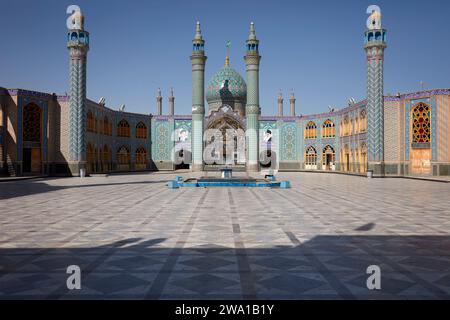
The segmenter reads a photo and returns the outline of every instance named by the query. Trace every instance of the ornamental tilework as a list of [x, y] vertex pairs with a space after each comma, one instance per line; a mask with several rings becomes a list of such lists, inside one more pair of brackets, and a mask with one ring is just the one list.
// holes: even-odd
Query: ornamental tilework
[[281, 161], [297, 161], [297, 136], [296, 131], [297, 133], [296, 122], [290, 123], [284, 123], [281, 129]]
[[172, 161], [172, 151], [173, 141], [172, 137], [173, 123], [166, 121], [156, 121], [155, 124], [153, 152], [154, 160], [157, 161]]
[[22, 125], [23, 121], [23, 108], [30, 103], [34, 103], [36, 105], [41, 109], [43, 118], [42, 123], [42, 144], [41, 148], [42, 152], [42, 157], [43, 161], [47, 161], [48, 157], [48, 147], [47, 149], [48, 141], [48, 136], [47, 132], [48, 126], [48, 101], [39, 99], [32, 97], [18, 97], [18, 125], [17, 148], [17, 158], [20, 162], [22, 160], [23, 140], [23, 129]]
[[405, 123], [405, 160], [408, 161], [409, 159], [409, 155], [411, 142], [410, 137], [411, 125], [410, 121], [411, 113], [412, 109], [420, 102], [427, 104], [431, 107], [431, 139], [432, 157], [432, 161], [436, 161], [437, 157], [436, 146], [437, 145], [436, 140], [436, 132], [437, 134], [436, 127], [437, 129], [436, 123], [436, 119], [437, 114], [436, 109], [436, 97], [431, 98], [427, 97], [429, 98], [424, 98], [415, 100], [411, 100], [406, 102]]
[[245, 101], [247, 94], [247, 87], [245, 82], [241, 75], [229, 66], [224, 66], [212, 77], [208, 84], [206, 95], [206, 99], [209, 101], [222, 100], [241, 100]]
[[369, 161], [382, 161], [384, 157], [383, 151], [384, 149], [384, 141], [383, 134], [384, 136], [383, 101], [383, 60], [374, 60], [368, 61], [367, 70], [367, 92], [368, 126], [369, 140], [368, 153]]
[[399, 161], [399, 111], [398, 107], [394, 105], [395, 106], [385, 106], [385, 113], [384, 117], [385, 125], [385, 134], [384, 138], [385, 142], [385, 161]]

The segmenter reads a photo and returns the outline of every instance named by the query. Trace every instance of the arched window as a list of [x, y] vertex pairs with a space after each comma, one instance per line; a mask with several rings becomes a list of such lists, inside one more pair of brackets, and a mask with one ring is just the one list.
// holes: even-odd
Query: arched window
[[92, 132], [96, 131], [95, 130], [95, 122], [94, 117], [92, 111], [88, 111], [87, 114], [87, 131]]
[[421, 102], [412, 110], [412, 143], [429, 143], [431, 140], [431, 110], [429, 106]]
[[360, 113], [360, 132], [362, 133], [366, 132], [367, 128], [367, 119], [366, 110], [362, 110]]
[[308, 169], [317, 169], [317, 154], [316, 149], [312, 146], [311, 146], [307, 148], [305, 154], [305, 168]]
[[136, 165], [146, 165], [147, 161], [147, 153], [144, 147], [139, 147], [136, 151]]
[[130, 127], [128, 122], [124, 119], [123, 119], [119, 122], [118, 127], [117, 136], [122, 137], [130, 137]]
[[307, 123], [305, 130], [305, 139], [316, 139], [317, 137], [317, 128], [316, 124], [312, 121], [311, 121]]
[[120, 166], [121, 165], [129, 165], [130, 161], [130, 154], [129, 149], [125, 146], [121, 146], [123, 147], [120, 147], [117, 153], [117, 160]]
[[323, 149], [322, 156], [322, 163], [325, 170], [334, 170], [335, 166], [335, 150], [329, 145], [328, 145]]
[[322, 130], [322, 137], [325, 138], [330, 138], [335, 137], [335, 125], [332, 121], [328, 119], [323, 123]]
[[109, 120], [107, 116], [105, 116], [103, 120], [103, 134], [108, 135], [112, 135], [112, 124]]
[[136, 138], [146, 139], [147, 137], [147, 129], [146, 125], [142, 122], [139, 122], [136, 126]]
[[349, 121], [348, 117], [345, 117], [344, 120], [344, 136], [350, 135], [349, 134], [350, 132]]

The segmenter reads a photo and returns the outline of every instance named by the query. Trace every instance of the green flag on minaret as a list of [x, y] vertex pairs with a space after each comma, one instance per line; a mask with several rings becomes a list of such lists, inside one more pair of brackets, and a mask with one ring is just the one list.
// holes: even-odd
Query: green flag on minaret
[[226, 46], [228, 48], [232, 47], [231, 46], [231, 41], [227, 41]]

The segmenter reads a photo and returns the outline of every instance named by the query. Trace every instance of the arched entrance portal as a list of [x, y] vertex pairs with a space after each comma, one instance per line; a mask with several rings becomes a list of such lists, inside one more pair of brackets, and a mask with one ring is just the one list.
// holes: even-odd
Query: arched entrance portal
[[415, 175], [430, 175], [431, 173], [432, 165], [431, 167], [432, 153], [431, 142], [433, 138], [431, 112], [431, 107], [425, 103], [419, 102], [411, 111], [411, 149], [410, 153], [411, 173]]
[[24, 107], [23, 112], [23, 155], [22, 159], [23, 163], [23, 173], [38, 173], [42, 172], [42, 111], [40, 107], [35, 104], [31, 103]]
[[333, 171], [335, 170], [335, 150], [329, 145], [328, 145], [323, 149], [322, 162], [324, 163], [322, 163], [324, 170]]
[[245, 130], [240, 116], [229, 107], [223, 106], [219, 111], [212, 115], [206, 127], [205, 138], [205, 149], [204, 160], [207, 165], [215, 166], [219, 165], [236, 166], [245, 166]]
[[306, 150], [305, 155], [305, 169], [308, 170], [317, 170], [317, 153], [316, 149], [313, 146], [309, 146]]

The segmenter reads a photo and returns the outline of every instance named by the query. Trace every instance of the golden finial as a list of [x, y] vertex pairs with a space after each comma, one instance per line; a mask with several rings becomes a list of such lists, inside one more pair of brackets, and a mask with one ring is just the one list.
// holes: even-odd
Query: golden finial
[[231, 46], [231, 41], [227, 41], [226, 46], [227, 49], [226, 52], [225, 66], [229, 66], [229, 49]]

